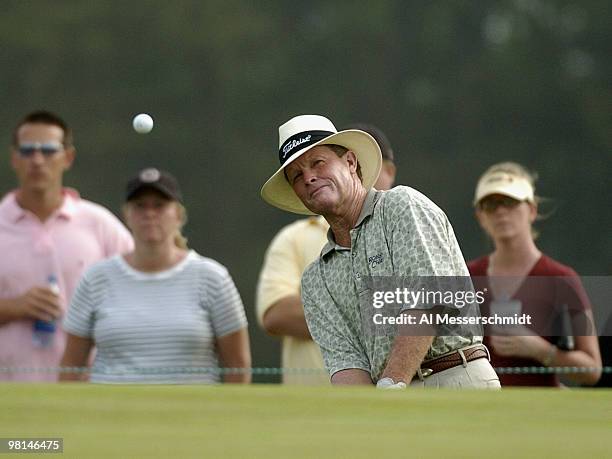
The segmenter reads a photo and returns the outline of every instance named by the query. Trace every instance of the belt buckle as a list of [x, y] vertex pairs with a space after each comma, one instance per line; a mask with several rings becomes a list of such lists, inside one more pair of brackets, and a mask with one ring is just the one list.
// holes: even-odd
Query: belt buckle
[[432, 373], [433, 375], [433, 369], [429, 368], [421, 368], [421, 374], [423, 378], [430, 376]]

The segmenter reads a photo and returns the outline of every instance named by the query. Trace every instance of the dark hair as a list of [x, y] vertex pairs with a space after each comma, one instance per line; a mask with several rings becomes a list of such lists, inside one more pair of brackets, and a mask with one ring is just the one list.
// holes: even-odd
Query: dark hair
[[26, 124], [43, 124], [60, 127], [63, 131], [64, 136], [62, 142], [64, 146], [69, 148], [73, 146], [73, 139], [72, 130], [64, 120], [56, 114], [52, 112], [43, 110], [39, 110], [30, 113], [20, 120], [13, 132], [13, 146], [17, 147], [18, 140], [17, 138], [19, 129]]
[[351, 129], [356, 129], [364, 131], [371, 135], [375, 139], [379, 146], [381, 150], [383, 160], [394, 162], [394, 153], [390, 143], [387, 137], [383, 131], [377, 127], [373, 125], [365, 123], [351, 123], [342, 130]]

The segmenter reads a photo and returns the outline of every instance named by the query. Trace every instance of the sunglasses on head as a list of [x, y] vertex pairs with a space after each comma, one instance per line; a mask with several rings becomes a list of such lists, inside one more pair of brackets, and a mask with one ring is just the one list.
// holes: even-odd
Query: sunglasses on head
[[50, 142], [48, 143], [31, 142], [29, 143], [23, 143], [18, 146], [18, 151], [22, 157], [29, 157], [33, 155], [36, 151], [40, 151], [45, 156], [50, 156], [62, 150], [63, 148], [62, 144]]
[[522, 201], [517, 200], [508, 196], [498, 196], [496, 197], [488, 197], [481, 200], [479, 204], [480, 209], [485, 212], [494, 212], [497, 208], [501, 206], [507, 208], [514, 208], [519, 205]]

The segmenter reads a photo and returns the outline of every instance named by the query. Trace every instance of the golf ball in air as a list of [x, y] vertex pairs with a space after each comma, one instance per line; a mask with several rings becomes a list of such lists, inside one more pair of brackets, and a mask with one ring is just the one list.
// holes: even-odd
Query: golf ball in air
[[144, 134], [148, 133], [152, 130], [154, 123], [152, 118], [149, 114], [142, 113], [135, 116], [133, 120], [133, 127], [137, 133]]

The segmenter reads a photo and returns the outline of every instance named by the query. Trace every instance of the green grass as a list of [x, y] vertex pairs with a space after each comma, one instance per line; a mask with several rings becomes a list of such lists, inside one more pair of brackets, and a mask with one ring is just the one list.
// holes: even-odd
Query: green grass
[[108, 386], [79, 384], [57, 385], [24, 385], [2, 384], [0, 388], [0, 437], [64, 437], [64, 457], [110, 457], [303, 458], [338, 457], [387, 459], [409, 457], [555, 457], [610, 457], [612, 453], [610, 438], [612, 422], [612, 390], [507, 390], [496, 392], [474, 391], [410, 390], [399, 392], [387, 392], [361, 388], [307, 388], [260, 385], [247, 387], [225, 386]]

